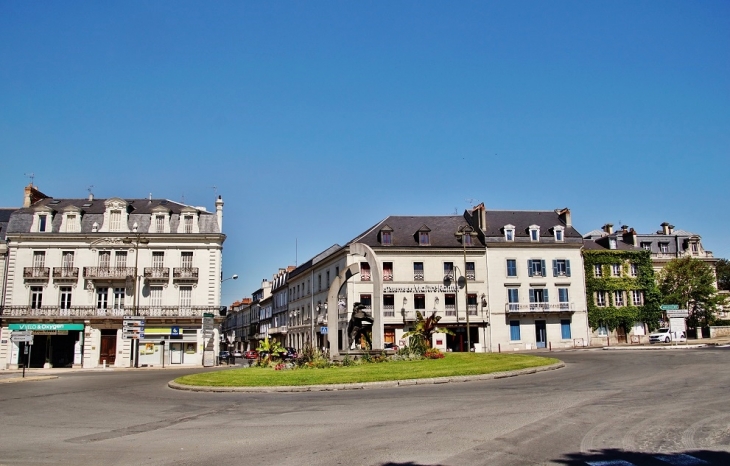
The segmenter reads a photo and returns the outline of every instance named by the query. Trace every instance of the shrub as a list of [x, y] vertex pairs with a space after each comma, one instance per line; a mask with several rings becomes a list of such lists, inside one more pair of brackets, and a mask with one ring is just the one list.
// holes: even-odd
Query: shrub
[[425, 351], [425, 352], [424, 356], [429, 359], [440, 359], [445, 357], [444, 353], [439, 350], [440, 349], [434, 348], [430, 348]]

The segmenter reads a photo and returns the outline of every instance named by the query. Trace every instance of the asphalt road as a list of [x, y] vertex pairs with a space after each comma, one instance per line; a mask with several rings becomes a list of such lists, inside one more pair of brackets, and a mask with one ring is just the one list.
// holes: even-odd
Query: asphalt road
[[170, 390], [165, 382], [191, 370], [153, 370], [62, 373], [58, 379], [0, 385], [0, 464], [147, 465], [413, 465], [650, 464], [730, 464], [730, 348], [708, 348], [661, 351], [571, 351], [551, 353], [567, 363], [563, 369], [507, 379], [354, 391], [289, 393], [206, 393]]

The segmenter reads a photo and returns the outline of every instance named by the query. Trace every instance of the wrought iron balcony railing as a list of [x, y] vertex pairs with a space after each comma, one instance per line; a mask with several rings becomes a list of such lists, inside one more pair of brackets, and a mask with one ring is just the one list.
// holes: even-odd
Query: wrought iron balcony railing
[[24, 267], [23, 274], [23, 278], [27, 280], [48, 281], [50, 274], [50, 268], [46, 267]]
[[197, 282], [199, 274], [199, 268], [195, 267], [174, 267], [173, 270], [173, 282]]
[[77, 280], [79, 276], [79, 267], [53, 267], [53, 280]]
[[83, 276], [87, 279], [100, 279], [104, 278], [109, 279], [125, 279], [129, 276], [134, 277], [135, 273], [135, 267], [83, 267]]
[[166, 267], [145, 267], [143, 272], [145, 280], [158, 281], [168, 281], [169, 277], [170, 269]]
[[574, 307], [573, 303], [530, 303], [526, 304], [514, 303], [506, 303], [505, 308], [505, 313], [551, 313], [570, 312], [574, 312]]
[[383, 316], [386, 317], [395, 317], [395, 314], [394, 305], [383, 305]]

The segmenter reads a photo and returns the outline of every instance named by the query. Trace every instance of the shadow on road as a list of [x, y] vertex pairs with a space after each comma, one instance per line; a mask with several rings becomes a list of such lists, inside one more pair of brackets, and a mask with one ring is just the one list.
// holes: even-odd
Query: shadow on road
[[730, 453], [721, 451], [701, 450], [695, 450], [683, 452], [665, 453], [652, 453], [634, 452], [617, 449], [605, 449], [588, 452], [567, 454], [564, 458], [554, 460], [555, 463], [569, 465], [623, 465], [628, 466], [633, 464], [638, 466], [647, 465], [685, 465], [689, 466], [720, 465], [730, 465]]

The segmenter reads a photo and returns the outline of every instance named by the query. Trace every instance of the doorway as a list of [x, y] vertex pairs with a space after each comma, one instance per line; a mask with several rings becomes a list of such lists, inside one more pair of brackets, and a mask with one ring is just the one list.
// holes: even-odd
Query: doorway
[[183, 360], [183, 343], [170, 343], [170, 364], [182, 364]]
[[546, 348], [546, 321], [542, 320], [535, 320], [536, 344], [536, 348]]
[[627, 336], [626, 327], [622, 325], [621, 325], [616, 328], [617, 339], [618, 343], [627, 343]]
[[102, 365], [106, 360], [106, 365], [111, 366], [115, 364], [116, 355], [117, 329], [111, 330], [102, 330], [100, 346], [99, 364]]

